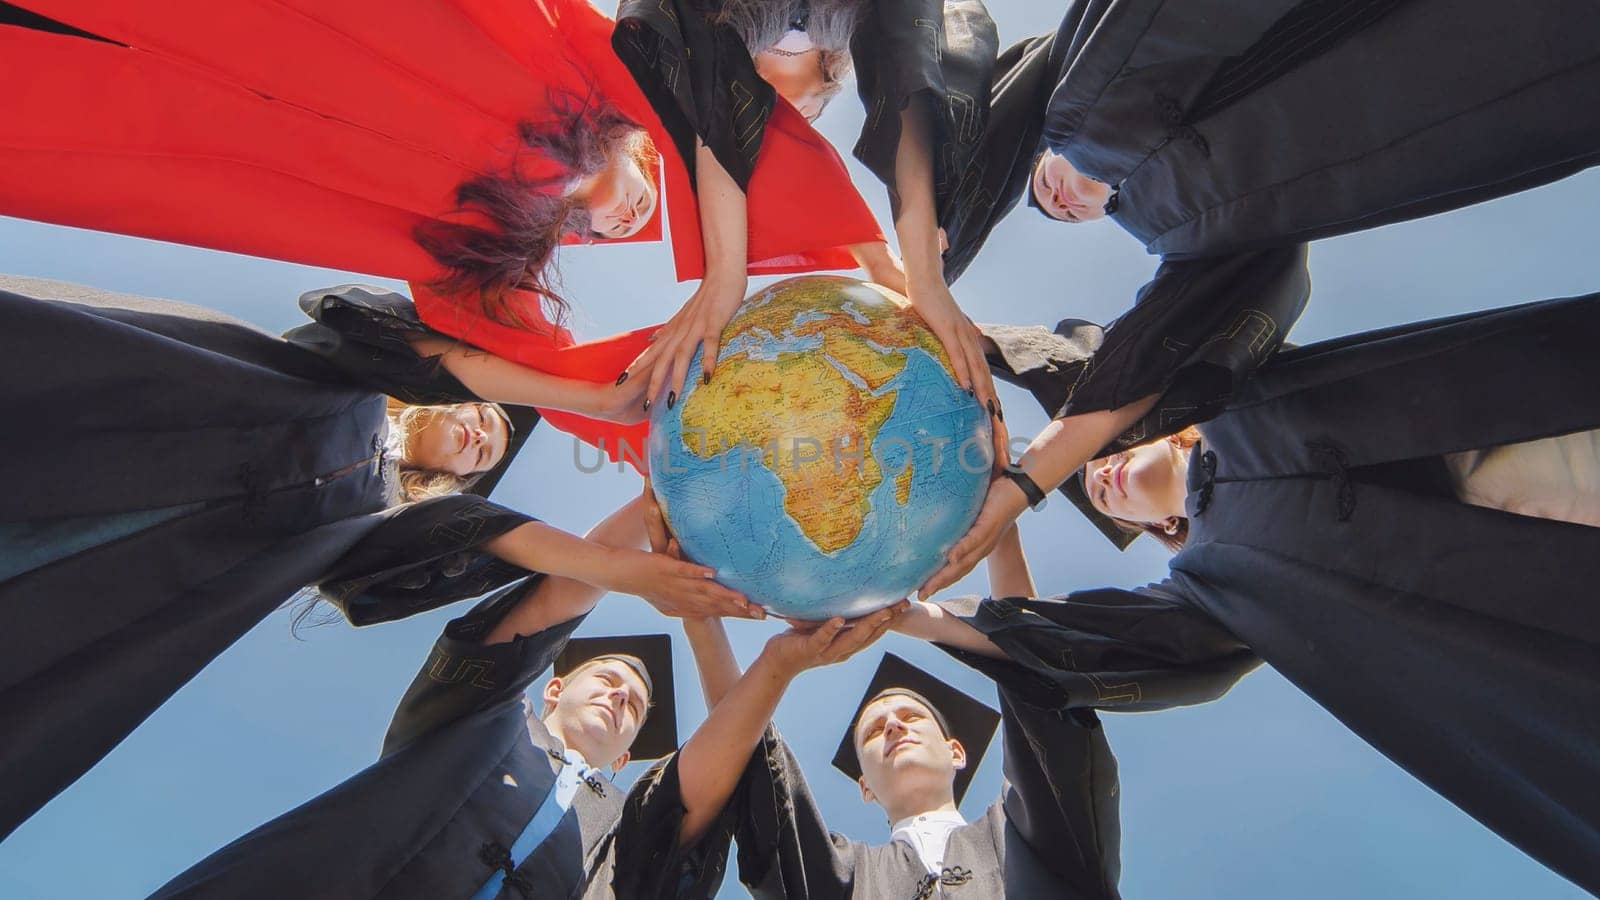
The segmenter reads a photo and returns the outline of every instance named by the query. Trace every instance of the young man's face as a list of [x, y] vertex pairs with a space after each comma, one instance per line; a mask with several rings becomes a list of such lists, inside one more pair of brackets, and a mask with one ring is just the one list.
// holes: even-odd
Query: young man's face
[[864, 708], [855, 725], [854, 745], [862, 771], [861, 787], [865, 799], [878, 802], [888, 810], [933, 808], [952, 797], [955, 773], [966, 766], [966, 754], [960, 742], [945, 735], [930, 709], [920, 701], [908, 695], [891, 693], [874, 699]]
[[629, 749], [643, 724], [649, 709], [649, 691], [644, 681], [631, 665], [618, 659], [600, 656], [577, 667], [565, 678], [553, 678], [545, 685], [545, 724], [559, 723], [558, 732], [594, 766], [611, 763], [617, 769], [627, 762]]
[[1076, 223], [1095, 220], [1105, 216], [1105, 206], [1110, 196], [1110, 187], [1082, 174], [1065, 158], [1047, 149], [1043, 152], [1035, 165], [1030, 185], [1034, 198], [1046, 215], [1059, 221]]

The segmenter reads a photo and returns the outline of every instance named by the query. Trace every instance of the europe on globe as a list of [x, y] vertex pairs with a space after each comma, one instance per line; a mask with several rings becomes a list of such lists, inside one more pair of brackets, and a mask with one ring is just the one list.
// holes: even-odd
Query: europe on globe
[[986, 492], [993, 450], [990, 419], [958, 383], [940, 343], [900, 295], [877, 285], [839, 276], [806, 276], [782, 280], [748, 297], [724, 331], [713, 380], [702, 384], [700, 353], [695, 355], [679, 402], [653, 404], [649, 452], [653, 490], [687, 558], [716, 569], [718, 579], [778, 615], [809, 619], [860, 616], [903, 598], [940, 567], [947, 551], [972, 525]]

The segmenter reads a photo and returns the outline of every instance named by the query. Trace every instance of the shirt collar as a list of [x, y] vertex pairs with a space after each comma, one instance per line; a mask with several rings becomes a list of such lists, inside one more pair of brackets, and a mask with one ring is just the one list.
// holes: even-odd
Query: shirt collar
[[961, 827], [968, 824], [964, 818], [957, 810], [939, 810], [907, 817], [895, 823], [891, 829], [892, 834], [903, 830], [914, 829], [922, 830], [935, 825], [947, 825], [953, 827]]

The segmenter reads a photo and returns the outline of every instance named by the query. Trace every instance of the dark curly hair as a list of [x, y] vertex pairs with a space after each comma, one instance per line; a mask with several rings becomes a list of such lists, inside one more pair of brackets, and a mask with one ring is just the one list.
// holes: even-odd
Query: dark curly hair
[[[539, 297], [551, 322], [561, 324], [571, 305], [557, 292], [556, 250], [568, 234], [586, 234], [590, 226], [587, 206], [567, 193], [574, 180], [593, 176], [623, 158], [631, 158], [646, 172], [655, 164], [655, 149], [640, 126], [601, 99], [552, 92], [547, 116], [518, 122], [518, 144], [509, 165], [501, 170], [469, 179], [457, 186], [455, 214], [469, 214], [487, 225], [432, 218], [415, 227], [414, 239], [445, 271], [427, 286], [447, 295], [477, 297], [480, 311], [492, 320], [516, 327], [529, 327], [518, 306], [507, 294], [508, 289], [527, 289]], [[522, 162], [530, 155], [559, 164], [558, 172], [531, 177]]]

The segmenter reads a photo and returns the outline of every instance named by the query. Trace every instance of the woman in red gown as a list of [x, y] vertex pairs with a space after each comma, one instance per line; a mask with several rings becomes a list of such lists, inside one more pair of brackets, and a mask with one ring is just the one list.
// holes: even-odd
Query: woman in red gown
[[[700, 278], [741, 242], [751, 275], [855, 267], [860, 246], [881, 246], [883, 237], [832, 147], [788, 107], [774, 112], [753, 174], [747, 236], [702, 240], [698, 207], [688, 174], [655, 113], [610, 47], [613, 21], [582, 0], [430, 0], [397, 4], [365, 0], [236, 0], [223, 5], [187, 0], [151, 5], [105, 0], [27, 0], [0, 8], [0, 114], [0, 213], [410, 280], [419, 314], [431, 327], [544, 373], [608, 385], [643, 351], [657, 325], [583, 345], [548, 315], [537, 292], [512, 290], [505, 299], [518, 325], [493, 320], [478, 303], [428, 289], [447, 273], [414, 239], [418, 227], [455, 210], [459, 185], [526, 165], [557, 175], [549, 160], [527, 159], [518, 124], [552, 120], [554, 98], [596, 101], [642, 127], [661, 154], [659, 168], [647, 173], [651, 207], [669, 209], [675, 270], [680, 280]], [[571, 409], [541, 409], [553, 424], [617, 455], [623, 440], [641, 448], [643, 427], [596, 419], [638, 418], [637, 408], [573, 403]], [[661, 238], [661, 216], [654, 215], [608, 233], [570, 236], [570, 240]]]

